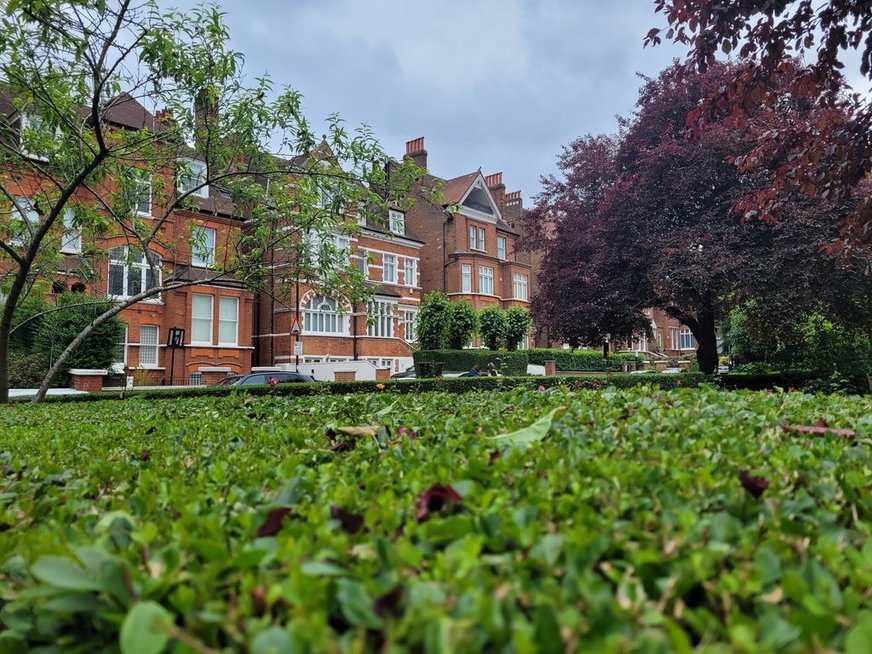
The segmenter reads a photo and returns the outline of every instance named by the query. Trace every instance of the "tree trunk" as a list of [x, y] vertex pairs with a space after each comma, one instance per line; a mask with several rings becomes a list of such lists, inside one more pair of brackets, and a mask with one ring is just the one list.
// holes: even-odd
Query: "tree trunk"
[[700, 371], [706, 374], [712, 374], [717, 371], [718, 363], [718, 358], [715, 321], [713, 312], [706, 310], [700, 313], [696, 325], [691, 327], [692, 332], [698, 343], [697, 355], [697, 359]]

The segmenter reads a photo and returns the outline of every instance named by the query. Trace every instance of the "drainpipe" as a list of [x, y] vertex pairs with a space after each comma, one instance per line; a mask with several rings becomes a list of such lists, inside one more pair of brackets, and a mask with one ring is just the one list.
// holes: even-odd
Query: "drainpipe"
[[448, 264], [447, 241], [447, 233], [446, 231], [448, 223], [453, 219], [453, 215], [449, 211], [445, 211], [446, 218], [442, 226], [442, 241], [443, 259], [442, 282], [442, 292], [447, 295], [447, 270]]

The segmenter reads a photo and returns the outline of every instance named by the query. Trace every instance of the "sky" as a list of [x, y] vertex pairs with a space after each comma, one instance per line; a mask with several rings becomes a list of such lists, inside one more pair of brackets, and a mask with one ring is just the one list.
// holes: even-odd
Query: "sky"
[[[484, 175], [501, 171], [508, 191], [521, 190], [526, 207], [541, 189], [540, 176], [557, 173], [556, 158], [562, 146], [585, 134], [614, 133], [617, 127], [616, 115], [629, 116], [641, 82], [637, 73], [653, 77], [675, 58], [685, 59], [686, 50], [670, 43], [643, 49], [643, 37], [651, 27], [664, 27], [665, 19], [654, 11], [654, 0], [438, 0], [426, 3], [419, 0], [221, 0], [233, 47], [245, 55], [247, 75], [269, 74], [278, 89], [287, 85], [304, 94], [304, 111], [314, 127], [335, 111], [352, 128], [364, 123], [371, 127], [387, 153], [400, 158], [408, 140], [424, 136], [430, 172], [449, 179], [481, 168]], [[185, 8], [195, 3], [189, 0], [161, 0], [161, 6]]]

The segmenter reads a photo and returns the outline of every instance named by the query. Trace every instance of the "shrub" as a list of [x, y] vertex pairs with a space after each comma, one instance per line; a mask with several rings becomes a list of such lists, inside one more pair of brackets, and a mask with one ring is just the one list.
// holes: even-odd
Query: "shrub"
[[501, 308], [494, 306], [490, 306], [483, 309], [479, 314], [479, 321], [480, 325], [479, 329], [484, 345], [491, 350], [498, 350], [505, 338], [506, 332], [506, 320], [505, 313]]
[[32, 352], [35, 336], [41, 322], [40, 314], [51, 307], [46, 299], [47, 285], [42, 282], [36, 284], [31, 288], [26, 297], [19, 302], [13, 315], [12, 324], [14, 331], [10, 334], [9, 343], [10, 351], [26, 354]]
[[465, 300], [450, 303], [447, 345], [449, 349], [458, 350], [463, 348], [469, 345], [473, 334], [478, 330], [478, 317], [476, 312], [472, 306]]
[[19, 351], [14, 351], [9, 353], [9, 388], [37, 388], [41, 383], [49, 369], [48, 362], [44, 355], [39, 353], [27, 353]]
[[505, 312], [505, 337], [506, 349], [510, 351], [514, 351], [529, 332], [531, 321], [529, 313], [524, 307], [512, 307]]
[[468, 371], [477, 363], [485, 370], [488, 363], [494, 363], [500, 375], [509, 376], [526, 375], [528, 361], [526, 352], [510, 352], [504, 351], [496, 352], [478, 349], [466, 349], [462, 350], [450, 350], [420, 351], [413, 354], [414, 361], [420, 378], [432, 376], [427, 366], [440, 362], [444, 364], [443, 371], [451, 372]]
[[451, 310], [450, 302], [441, 292], [433, 292], [424, 297], [418, 316], [417, 339], [419, 347], [424, 350], [437, 349], [443, 349], [447, 347], [448, 335], [448, 327], [450, 322]]
[[555, 360], [558, 371], [598, 371], [621, 370], [621, 361], [631, 360], [641, 364], [643, 360], [641, 355], [625, 353], [610, 354], [608, 360], [604, 360], [601, 351], [596, 350], [533, 349], [528, 351], [529, 363], [541, 365], [547, 360]]

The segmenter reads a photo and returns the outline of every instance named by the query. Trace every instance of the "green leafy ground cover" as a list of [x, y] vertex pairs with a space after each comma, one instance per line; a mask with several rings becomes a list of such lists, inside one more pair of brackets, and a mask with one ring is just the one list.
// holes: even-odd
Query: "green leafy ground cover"
[[0, 651], [250, 652], [777, 652], [872, 651], [872, 545], [868, 539], [872, 509], [872, 411], [866, 398], [688, 389], [572, 390], [558, 388], [398, 395], [389, 392], [319, 397], [221, 397], [4, 407], [0, 414]]

